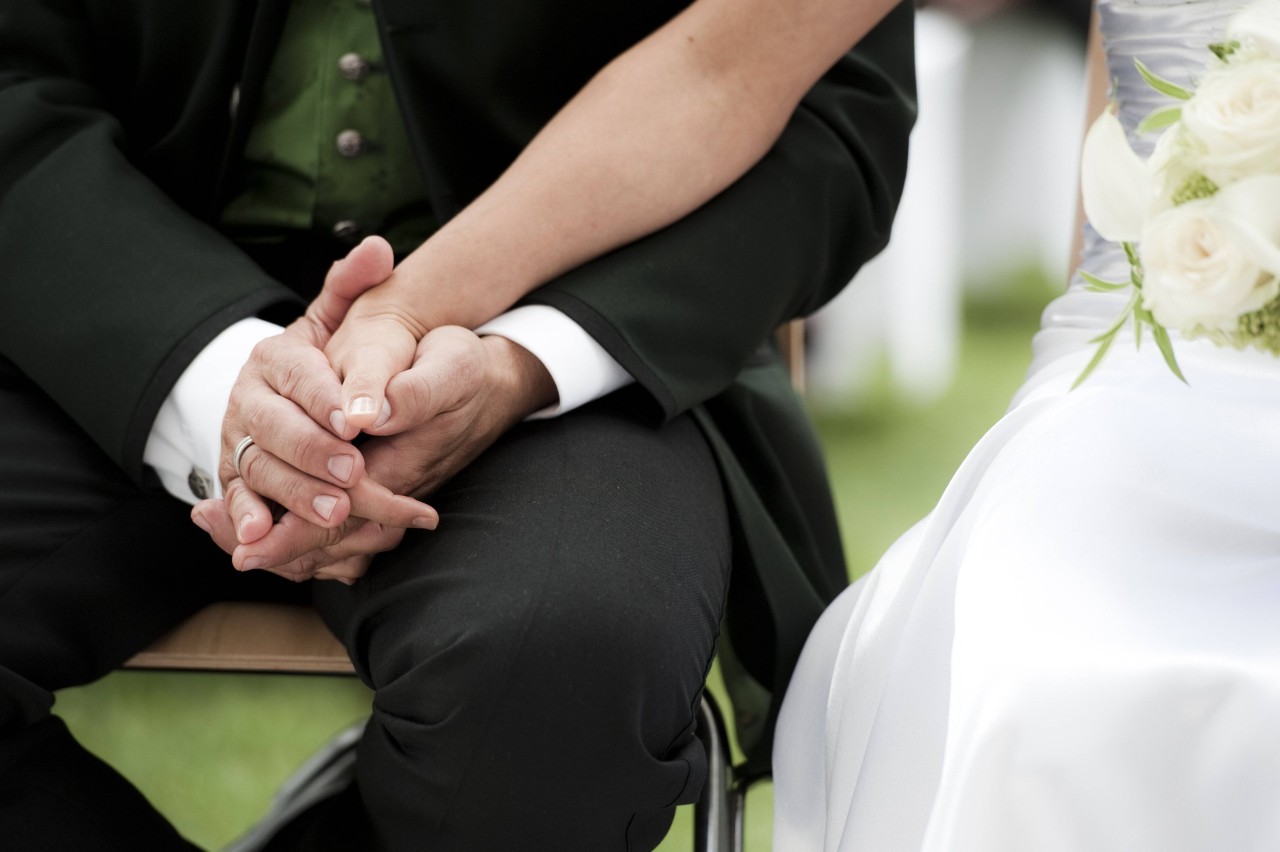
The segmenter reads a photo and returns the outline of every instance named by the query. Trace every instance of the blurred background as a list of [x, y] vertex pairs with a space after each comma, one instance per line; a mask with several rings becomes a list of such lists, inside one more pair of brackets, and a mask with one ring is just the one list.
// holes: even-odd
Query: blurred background
[[[1084, 106], [1083, 55], [1088, 6], [1078, 0], [947, 0], [921, 12], [917, 33], [921, 118], [913, 138], [908, 184], [890, 248], [863, 270], [844, 294], [809, 322], [809, 402], [826, 448], [852, 577], [865, 573], [898, 535], [929, 511], [969, 449], [1003, 411], [1029, 363], [1029, 344], [1043, 306], [1065, 286], [1075, 211], [1076, 167]], [[194, 842], [209, 849], [225, 845], [263, 814], [282, 779], [334, 733], [368, 715], [370, 694], [354, 679], [327, 677], [118, 672], [93, 685], [60, 693], [56, 708], [87, 747], [121, 770]], [[748, 850], [769, 849], [772, 791], [766, 783], [753, 790], [748, 806]], [[690, 850], [691, 817], [685, 808], [661, 850]]]

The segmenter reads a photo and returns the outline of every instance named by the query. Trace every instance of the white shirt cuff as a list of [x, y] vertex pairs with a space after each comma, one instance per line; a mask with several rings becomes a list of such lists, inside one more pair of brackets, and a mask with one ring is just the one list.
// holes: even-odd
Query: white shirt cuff
[[522, 346], [539, 359], [549, 372], [558, 392], [558, 403], [533, 414], [529, 419], [539, 419], [557, 416], [601, 397], [633, 381], [632, 377], [581, 326], [557, 309], [542, 305], [528, 305], [514, 308], [475, 329], [476, 334], [502, 336]]
[[222, 496], [217, 473], [221, 452], [222, 424], [233, 385], [256, 344], [283, 331], [283, 327], [255, 318], [240, 320], [221, 333], [202, 350], [183, 373], [160, 408], [144, 450], [143, 461], [154, 469], [167, 492], [190, 505], [207, 497]]

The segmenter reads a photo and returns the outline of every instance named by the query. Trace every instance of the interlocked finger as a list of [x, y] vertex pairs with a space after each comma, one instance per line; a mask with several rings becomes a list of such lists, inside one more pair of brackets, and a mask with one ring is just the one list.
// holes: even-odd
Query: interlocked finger
[[207, 499], [195, 504], [190, 515], [194, 523], [207, 533], [218, 546], [230, 555], [240, 544], [224, 499]]
[[232, 562], [238, 570], [265, 569], [293, 579], [305, 579], [326, 563], [322, 561], [322, 549], [336, 544], [365, 521], [359, 518], [349, 518], [342, 526], [322, 527], [309, 522], [289, 511], [264, 536], [250, 543], [241, 545], [232, 552]]
[[[252, 400], [243, 415], [245, 428], [253, 438], [254, 444], [285, 463], [310, 476], [343, 488], [360, 479], [364, 472], [363, 458], [356, 448], [318, 425], [310, 415], [294, 401], [275, 394], [265, 394]], [[243, 477], [243, 464], [236, 468]], [[271, 499], [281, 500], [279, 496], [272, 494]]]
[[361, 576], [367, 571], [374, 554], [393, 550], [403, 538], [405, 531], [397, 528], [387, 527], [371, 522], [365, 522], [337, 543], [280, 568], [284, 571], [312, 571], [315, 579], [334, 579], [348, 584]]
[[313, 345], [302, 333], [287, 329], [283, 334], [263, 340], [255, 347], [248, 367], [252, 370], [252, 386], [247, 386], [246, 391], [256, 397], [264, 392], [285, 397], [296, 405], [318, 424], [330, 425], [330, 416], [338, 405], [341, 386], [340, 380], [322, 350]]
[[243, 544], [255, 541], [265, 535], [271, 528], [273, 511], [271, 505], [247, 486], [242, 478], [237, 477], [230, 480], [226, 485], [224, 496], [226, 510], [237, 542]]
[[404, 529], [410, 527], [435, 530], [440, 517], [433, 507], [406, 495], [398, 495], [366, 475], [347, 491], [351, 502], [351, 515], [366, 519], [377, 524]]
[[[334, 527], [345, 521], [350, 511], [350, 501], [345, 490], [301, 471], [276, 456], [259, 443], [251, 444], [243, 453], [239, 464], [240, 482], [256, 495], [274, 501], [300, 518], [322, 527]], [[238, 501], [231, 499], [234, 482], [228, 485], [228, 499], [233, 518], [240, 518]]]

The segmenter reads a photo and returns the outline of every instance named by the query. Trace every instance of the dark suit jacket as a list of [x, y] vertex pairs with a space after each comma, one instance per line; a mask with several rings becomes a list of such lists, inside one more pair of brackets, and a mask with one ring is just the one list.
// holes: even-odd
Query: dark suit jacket
[[[0, 0], [0, 349], [69, 413], [132, 477], [145, 484], [141, 452], [158, 407], [190, 359], [222, 329], [239, 319], [301, 301], [217, 231], [216, 223], [282, 22], [288, 0]], [[690, 410], [706, 433], [721, 466], [735, 513], [735, 561], [728, 626], [737, 657], [760, 684], [780, 697], [804, 637], [823, 606], [847, 580], [818, 446], [774, 353], [763, 343], [781, 322], [810, 312], [831, 297], [885, 241], [904, 176], [907, 137], [913, 117], [912, 13], [904, 4], [812, 89], [772, 152], [737, 184], [680, 223], [551, 281], [527, 300], [557, 306], [591, 332], [639, 382], [631, 393], [638, 415], [656, 424]], [[681, 0], [606, 3], [583, 0], [374, 0], [386, 59], [435, 213], [446, 220], [489, 184], [545, 121], [602, 65], [680, 10]], [[756, 739], [756, 760], [767, 760], [767, 741]]]

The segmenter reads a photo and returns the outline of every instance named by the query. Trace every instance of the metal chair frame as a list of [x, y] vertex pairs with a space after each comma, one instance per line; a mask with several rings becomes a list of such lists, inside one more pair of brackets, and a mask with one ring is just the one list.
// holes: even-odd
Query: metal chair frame
[[747, 793], [752, 785], [769, 777], [767, 773], [747, 774], [733, 764], [725, 723], [714, 696], [705, 689], [698, 711], [699, 734], [707, 751], [708, 776], [694, 809], [694, 852], [743, 852], [745, 844], [745, 814]]

